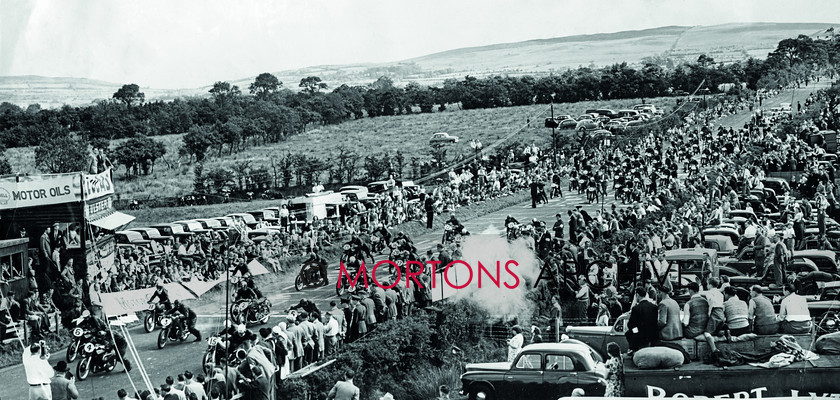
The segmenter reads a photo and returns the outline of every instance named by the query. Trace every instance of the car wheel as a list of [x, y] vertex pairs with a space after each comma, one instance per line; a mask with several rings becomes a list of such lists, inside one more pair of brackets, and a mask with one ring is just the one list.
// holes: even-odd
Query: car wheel
[[469, 393], [469, 400], [491, 400], [496, 399], [492, 389], [489, 385], [483, 384], [478, 384], [473, 386]]

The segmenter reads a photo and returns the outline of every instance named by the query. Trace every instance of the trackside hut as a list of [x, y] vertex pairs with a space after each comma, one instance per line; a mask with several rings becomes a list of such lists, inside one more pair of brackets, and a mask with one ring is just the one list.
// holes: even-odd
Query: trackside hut
[[85, 278], [89, 272], [93, 277], [102, 272], [103, 277], [113, 270], [116, 247], [114, 232], [126, 226], [135, 218], [117, 211], [113, 208], [114, 187], [112, 173], [110, 169], [98, 174], [77, 173], [8, 176], [0, 177], [0, 238], [7, 240], [29, 238], [29, 255], [37, 272], [45, 262], [39, 254], [40, 238], [54, 223], [58, 224], [61, 236], [67, 239], [60, 258], [63, 265], [71, 257], [74, 261], [74, 273], [77, 278]]

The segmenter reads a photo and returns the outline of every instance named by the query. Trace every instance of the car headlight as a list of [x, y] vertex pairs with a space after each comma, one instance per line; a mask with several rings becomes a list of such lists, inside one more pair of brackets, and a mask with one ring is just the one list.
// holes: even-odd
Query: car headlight
[[171, 324], [171, 318], [166, 317], [161, 319], [161, 325], [165, 327]]
[[86, 343], [84, 347], [84, 351], [87, 353], [92, 353], [95, 347], [94, 344], [90, 343]]
[[84, 332], [83, 329], [77, 327], [72, 332], [74, 337], [80, 337], [82, 336]]
[[830, 319], [826, 321], [826, 326], [829, 327], [834, 327], [836, 324], [836, 320], [832, 319]]

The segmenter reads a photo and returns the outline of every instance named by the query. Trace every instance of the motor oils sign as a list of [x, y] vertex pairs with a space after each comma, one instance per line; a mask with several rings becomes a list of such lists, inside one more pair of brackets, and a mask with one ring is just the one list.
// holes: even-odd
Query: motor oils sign
[[0, 179], [0, 209], [12, 209], [75, 202], [81, 201], [81, 174], [62, 174], [19, 176], [4, 178]]
[[87, 201], [101, 197], [110, 194], [114, 194], [114, 186], [113, 186], [111, 170], [107, 169], [106, 171], [95, 175], [84, 175], [84, 183], [83, 187], [84, 193], [84, 199]]

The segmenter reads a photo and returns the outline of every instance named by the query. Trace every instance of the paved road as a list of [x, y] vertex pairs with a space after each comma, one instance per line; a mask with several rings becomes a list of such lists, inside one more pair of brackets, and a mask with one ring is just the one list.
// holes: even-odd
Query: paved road
[[[157, 332], [145, 333], [141, 327], [135, 327], [129, 331], [153, 384], [160, 385], [167, 375], [174, 375], [185, 370], [200, 371], [200, 364], [205, 344], [187, 342], [169, 346], [164, 350], [157, 350], [156, 345]], [[584, 197], [566, 191], [566, 197], [553, 199], [546, 204], [531, 209], [530, 203], [516, 205], [463, 223], [471, 233], [504, 233], [503, 221], [509, 213], [521, 222], [526, 222], [534, 218], [545, 221], [550, 227], [553, 223], [555, 214], [559, 212], [566, 216], [566, 211], [578, 205], [591, 214], [600, 209], [601, 204], [587, 204]], [[304, 297], [311, 299], [322, 308], [328, 308], [329, 301], [337, 299], [333, 286], [298, 291], [288, 282], [293, 275], [289, 274], [289, 278], [263, 290], [273, 303], [275, 312], [287, 309]], [[81, 399], [85, 400], [102, 396], [107, 399], [116, 397], [116, 391], [120, 388], [130, 389], [131, 385], [127, 374], [121, 372], [123, 367], [119, 365], [113, 373], [89, 377], [86, 381], [77, 383]], [[26, 399], [28, 390], [22, 366], [13, 366], [0, 371], [4, 385], [0, 385], [0, 399]], [[197, 328], [205, 335], [218, 330], [223, 321], [224, 309], [223, 305], [208, 304], [195, 307], [200, 316]], [[442, 232], [438, 230], [413, 238], [420, 252], [433, 247], [441, 239]], [[741, 127], [749, 117], [748, 113], [728, 117], [721, 121], [721, 125]], [[764, 108], [773, 107], [782, 102], [791, 102], [791, 91], [764, 101]], [[813, 86], [795, 91], [793, 102], [795, 108], [796, 101], [802, 101], [817, 88]], [[130, 376], [141, 386], [140, 374], [133, 370]], [[609, 208], [613, 202], [611, 192], [605, 200], [604, 208]], [[53, 365], [64, 357], [62, 353], [53, 355], [51, 361]], [[70, 366], [75, 370], [76, 362]], [[337, 268], [333, 276], [337, 276]]]

